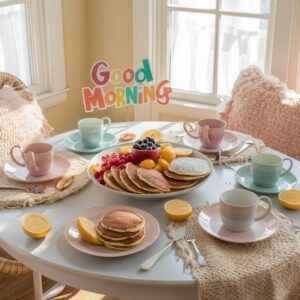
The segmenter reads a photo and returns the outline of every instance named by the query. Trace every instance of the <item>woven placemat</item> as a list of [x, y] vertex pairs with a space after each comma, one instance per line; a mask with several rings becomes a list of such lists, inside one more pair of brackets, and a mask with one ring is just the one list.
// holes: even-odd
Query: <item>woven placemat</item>
[[[247, 161], [251, 159], [251, 157], [257, 153], [266, 151], [266, 148], [264, 142], [249, 135], [244, 134], [239, 132], [235, 132], [231, 131], [240, 139], [240, 146], [232, 151], [227, 151], [226, 153], [222, 153], [222, 155], [230, 156], [240, 149], [246, 141], [251, 140], [254, 144], [246, 150], [241, 153], [233, 158], [229, 158], [225, 157], [220, 160], [218, 158], [216, 161], [216, 154], [205, 154], [212, 159], [212, 164], [220, 164], [224, 163], [228, 164], [233, 163], [238, 163]], [[184, 144], [183, 140], [186, 133], [182, 130], [175, 130], [164, 133], [164, 141], [172, 142], [177, 143]]]
[[[71, 164], [70, 168], [64, 177], [73, 176], [75, 177], [74, 182], [68, 187], [61, 191], [56, 188], [56, 185], [59, 179], [43, 183], [39, 183], [46, 189], [42, 193], [38, 194], [29, 193], [18, 190], [0, 190], [0, 208], [13, 208], [29, 206], [34, 206], [45, 203], [52, 203], [64, 198], [71, 194], [76, 192], [83, 188], [89, 181], [89, 179], [86, 170], [87, 166], [87, 162], [85, 159], [74, 153], [62, 151], [57, 152], [57, 154], [62, 156], [67, 159]], [[1, 185], [7, 185], [20, 186], [29, 188], [37, 184], [33, 184], [16, 182], [6, 177], [3, 171], [3, 168], [5, 164], [5, 160], [0, 160], [0, 179]]]
[[[183, 240], [176, 242], [177, 252], [180, 257], [184, 260], [185, 267], [191, 267], [193, 276], [196, 280], [198, 285], [198, 298], [202, 300], [235, 300], [239, 299], [248, 300], [267, 300], [275, 299], [277, 300], [300, 299], [300, 235], [296, 231], [291, 221], [281, 214], [277, 212], [273, 212], [279, 221], [279, 229], [272, 237], [264, 241], [250, 244], [235, 244], [222, 241], [210, 236], [202, 229], [198, 223], [198, 216], [202, 208], [195, 208], [192, 216], [188, 219], [187, 225], [191, 227], [196, 237], [196, 241], [198, 246], [208, 265], [200, 268], [195, 259], [193, 248], [188, 243]], [[167, 228], [169, 236], [173, 235], [175, 228], [183, 225], [180, 223], [171, 222]]]

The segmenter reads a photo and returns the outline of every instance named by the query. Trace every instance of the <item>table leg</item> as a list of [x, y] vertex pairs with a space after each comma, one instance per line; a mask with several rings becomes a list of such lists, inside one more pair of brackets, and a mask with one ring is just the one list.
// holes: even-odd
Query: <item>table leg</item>
[[65, 287], [66, 286], [58, 283], [51, 288], [43, 294], [42, 283], [42, 277], [40, 273], [34, 272], [33, 271], [33, 275], [34, 293], [34, 299], [37, 300], [47, 300], [58, 295], [64, 290]]

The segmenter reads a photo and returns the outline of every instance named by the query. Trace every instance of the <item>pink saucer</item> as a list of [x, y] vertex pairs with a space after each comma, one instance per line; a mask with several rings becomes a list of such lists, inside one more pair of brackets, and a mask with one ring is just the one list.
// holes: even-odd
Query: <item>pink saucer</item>
[[[248, 230], [243, 232], [234, 232], [229, 230], [224, 227], [220, 216], [219, 209], [219, 203], [215, 203], [211, 205], [204, 208], [199, 215], [198, 221], [203, 230], [207, 232], [210, 235], [224, 241], [235, 243], [251, 243], [256, 242], [267, 239], [273, 235], [277, 231], [278, 227], [278, 223], [277, 219], [272, 212], [265, 218], [260, 221], [254, 222]], [[258, 215], [262, 214], [265, 210], [267, 209], [261, 206], [258, 206]]]
[[221, 147], [222, 152], [226, 152], [231, 151], [237, 148], [240, 144], [240, 140], [237, 135], [230, 131], [225, 130], [224, 137], [220, 147], [214, 148], [207, 148], [202, 145], [199, 139], [196, 139], [191, 137], [186, 134], [183, 139], [183, 143], [186, 145], [205, 153], [218, 153]]
[[126, 209], [141, 214], [145, 219], [145, 238], [143, 242], [135, 247], [129, 250], [121, 251], [116, 250], [112, 250], [100, 245], [94, 245], [87, 242], [81, 239], [80, 235], [77, 229], [76, 222], [77, 217], [67, 223], [64, 230], [64, 234], [67, 241], [71, 246], [80, 251], [87, 254], [95, 256], [106, 257], [118, 257], [125, 256], [136, 253], [145, 249], [155, 242], [159, 235], [160, 229], [158, 221], [150, 214], [143, 210], [128, 206], [117, 205], [113, 205], [109, 206], [104, 205], [90, 208], [79, 213], [78, 216], [85, 217], [92, 221], [96, 224], [99, 222], [101, 215], [111, 210], [116, 209]]
[[27, 183], [38, 183], [50, 181], [58, 178], [62, 176], [67, 172], [70, 167], [70, 162], [66, 159], [58, 155], [55, 155], [53, 165], [51, 170], [49, 174], [42, 176], [34, 177], [36, 176], [31, 176], [26, 168], [17, 165], [12, 161], [11, 160], [7, 162], [4, 166], [4, 171], [5, 175], [13, 180], [20, 182]]

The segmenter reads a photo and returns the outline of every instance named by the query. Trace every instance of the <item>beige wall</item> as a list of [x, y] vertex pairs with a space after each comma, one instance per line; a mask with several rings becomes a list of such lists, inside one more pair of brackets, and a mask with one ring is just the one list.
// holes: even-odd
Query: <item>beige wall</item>
[[[68, 130], [76, 128], [78, 120], [85, 117], [94, 116], [102, 116], [107, 115], [111, 117], [114, 122], [119, 121], [126, 121], [126, 109], [111, 109], [104, 112], [95, 112], [91, 114], [84, 113], [81, 91], [82, 87], [90, 85], [89, 76], [89, 71], [92, 64], [98, 60], [106, 60], [112, 69], [132, 67], [133, 63], [132, 56], [132, 0], [62, 0], [64, 44], [65, 51], [66, 73], [67, 85], [70, 89], [67, 102], [54, 106], [44, 110], [44, 114], [55, 129], [55, 134]], [[133, 110], [129, 108], [129, 119], [133, 120]]]

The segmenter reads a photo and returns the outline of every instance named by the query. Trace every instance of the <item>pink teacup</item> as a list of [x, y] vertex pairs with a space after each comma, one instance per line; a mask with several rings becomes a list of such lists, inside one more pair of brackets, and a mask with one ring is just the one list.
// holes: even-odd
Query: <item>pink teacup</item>
[[193, 131], [194, 131], [190, 123], [184, 123], [183, 127], [187, 134], [192, 137], [198, 139], [200, 139], [201, 144], [206, 148], [212, 149], [215, 148], [219, 147], [223, 139], [226, 124], [225, 122], [218, 119], [205, 119], [198, 121], [198, 126], [194, 135]]
[[[13, 146], [10, 151], [10, 155], [12, 159], [17, 165], [21, 166], [26, 167], [30, 175], [35, 176], [40, 176], [47, 175], [50, 171], [52, 167], [54, 158], [54, 153], [53, 146], [49, 144], [45, 143], [32, 143], [21, 150], [21, 147], [18, 145]], [[22, 157], [24, 162], [17, 160], [14, 154], [14, 149], [19, 148]]]

